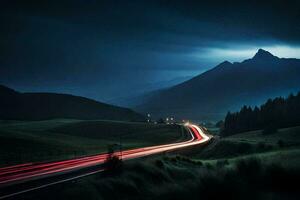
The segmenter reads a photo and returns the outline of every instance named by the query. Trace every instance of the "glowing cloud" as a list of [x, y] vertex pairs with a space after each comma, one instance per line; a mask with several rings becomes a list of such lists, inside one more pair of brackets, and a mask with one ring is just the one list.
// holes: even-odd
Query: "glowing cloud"
[[272, 53], [272, 54], [281, 58], [283, 57], [286, 58], [300, 58], [300, 47], [296, 47], [283, 45], [273, 45], [269, 46], [238, 46], [231, 48], [206, 48], [202, 53], [198, 54], [196, 52], [192, 55], [199, 59], [203, 59], [205, 60], [214, 58], [216, 61], [221, 62], [225, 60], [227, 60], [233, 62], [240, 61], [253, 57], [259, 48], [261, 48]]

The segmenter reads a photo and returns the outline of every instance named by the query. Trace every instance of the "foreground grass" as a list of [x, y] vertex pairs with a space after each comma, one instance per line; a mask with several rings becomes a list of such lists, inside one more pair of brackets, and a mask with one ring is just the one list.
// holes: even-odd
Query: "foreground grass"
[[[209, 163], [180, 156], [172, 156], [170, 157], [162, 157], [154, 159], [144, 159], [137, 161], [126, 163], [121, 170], [97, 175], [86, 178], [70, 183], [68, 183], [45, 189], [36, 193], [27, 194], [21, 199], [88, 199], [102, 199], [106, 200], [117, 199], [168, 199], [172, 200], [181, 199], [286, 199], [298, 199], [300, 192], [296, 183], [300, 177], [300, 172], [299, 168], [288, 167], [284, 166], [277, 162], [267, 163], [258, 158], [252, 157], [227, 161], [221, 160], [214, 163]], [[287, 162], [293, 162], [292, 159]]]
[[117, 143], [121, 140], [124, 149], [161, 144], [183, 140], [186, 136], [180, 126], [162, 125], [157, 125], [142, 123], [125, 122], [115, 121], [104, 121], [96, 120], [90, 121], [61, 119], [56, 120], [38, 121], [29, 121], [25, 122], [17, 121], [0, 121], [0, 166], [8, 165], [26, 162], [32, 162], [48, 160], [55, 160], [72, 158], [80, 156], [95, 154], [108, 151], [106, 146]]

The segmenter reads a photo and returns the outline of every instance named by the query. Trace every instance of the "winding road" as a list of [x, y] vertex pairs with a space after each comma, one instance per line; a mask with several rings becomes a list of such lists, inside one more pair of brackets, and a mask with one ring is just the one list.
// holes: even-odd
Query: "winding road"
[[[0, 199], [12, 197], [16, 195], [46, 187], [52, 185], [76, 179], [103, 171], [104, 169], [100, 167], [105, 161], [108, 155], [107, 153], [68, 160], [46, 163], [27, 163], [8, 167], [0, 168], [0, 189], [6, 190], [5, 188], [20, 184], [26, 185], [27, 182], [33, 181], [37, 181], [45, 179], [49, 179], [49, 181], [41, 181], [42, 183], [23, 189], [16, 191], [0, 194]], [[191, 140], [169, 144], [153, 146], [128, 150], [124, 150], [122, 153], [122, 159], [126, 160], [138, 158], [169, 151], [175, 150], [188, 147], [205, 143], [210, 140], [210, 136], [207, 136], [199, 126], [192, 124], [185, 124], [185, 126], [191, 135]], [[63, 174], [72, 173], [75, 175], [67, 176], [63, 176], [61, 178], [53, 180], [53, 177], [62, 175]], [[120, 152], [116, 152], [116, 156], [120, 156]], [[84, 172], [77, 173], [73, 173], [80, 170]], [[90, 170], [84, 170], [84, 169], [93, 168]], [[100, 166], [96, 168], [95, 166]]]

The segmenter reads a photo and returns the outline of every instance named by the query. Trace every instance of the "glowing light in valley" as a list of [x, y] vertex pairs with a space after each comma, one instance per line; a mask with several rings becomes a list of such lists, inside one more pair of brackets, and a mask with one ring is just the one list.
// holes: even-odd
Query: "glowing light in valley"
[[187, 122], [183, 125], [188, 126], [190, 125], [189, 122]]

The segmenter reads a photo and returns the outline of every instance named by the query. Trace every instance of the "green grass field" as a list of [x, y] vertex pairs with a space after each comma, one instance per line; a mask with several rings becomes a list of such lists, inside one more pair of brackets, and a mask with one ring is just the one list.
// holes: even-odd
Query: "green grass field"
[[213, 142], [205, 148], [199, 148], [195, 156], [196, 158], [205, 159], [213, 159], [232, 158], [247, 155], [256, 155], [267, 152], [278, 152], [291, 150], [300, 149], [300, 127], [293, 127], [281, 129], [274, 133], [269, 134], [265, 134], [261, 131], [255, 131], [247, 132], [222, 138], [216, 136]]
[[261, 130], [257, 131], [252, 131], [226, 137], [226, 140], [233, 141], [243, 142], [254, 143], [265, 142], [266, 144], [275, 145], [277, 144], [279, 140], [282, 140], [286, 145], [291, 146], [299, 146], [300, 144], [300, 127], [293, 127], [289, 128], [279, 129], [277, 132], [269, 134], [263, 134]]
[[62, 119], [39, 121], [31, 121], [27, 122], [21, 121], [0, 121], [0, 166], [8, 165], [26, 162], [30, 162], [65, 159], [81, 156], [95, 154], [107, 151], [108, 145], [119, 143], [120, 139], [124, 149], [162, 144], [173, 142], [185, 139], [186, 135], [181, 127], [174, 125], [159, 125], [140, 123], [113, 121], [100, 121], [95, 120], [91, 121]]

